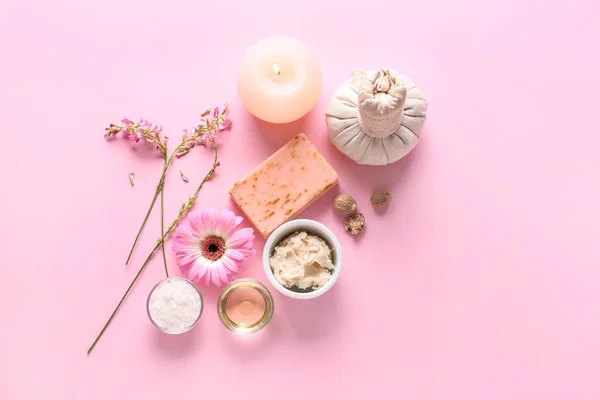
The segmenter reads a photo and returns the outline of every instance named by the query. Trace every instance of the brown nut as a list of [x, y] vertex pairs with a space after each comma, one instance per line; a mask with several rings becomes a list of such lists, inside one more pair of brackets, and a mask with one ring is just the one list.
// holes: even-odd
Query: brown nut
[[365, 222], [365, 219], [363, 215], [359, 213], [353, 214], [348, 217], [345, 222], [344, 225], [345, 230], [349, 232], [350, 234], [355, 235], [359, 234], [363, 230]]
[[391, 195], [389, 191], [385, 189], [379, 189], [374, 192], [370, 198], [370, 201], [373, 206], [377, 208], [382, 208], [387, 206], [391, 200]]
[[336, 213], [342, 215], [349, 215], [355, 212], [357, 207], [357, 203], [350, 195], [344, 194], [340, 194], [333, 200], [333, 208]]

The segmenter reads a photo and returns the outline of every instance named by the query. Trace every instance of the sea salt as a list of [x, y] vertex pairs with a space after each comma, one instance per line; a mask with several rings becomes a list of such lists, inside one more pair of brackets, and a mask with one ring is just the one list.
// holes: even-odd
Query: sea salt
[[158, 328], [167, 333], [174, 334], [182, 333], [190, 329], [197, 321], [202, 311], [203, 303], [199, 292], [195, 286], [191, 282], [181, 278], [166, 278], [157, 285], [150, 295], [148, 302], [148, 312], [151, 319]]

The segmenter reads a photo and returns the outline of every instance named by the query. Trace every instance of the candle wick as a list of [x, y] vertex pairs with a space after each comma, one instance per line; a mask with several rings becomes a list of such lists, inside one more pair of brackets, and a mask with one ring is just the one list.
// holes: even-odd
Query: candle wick
[[281, 71], [280, 72], [280, 68], [277, 64], [273, 64], [273, 68], [274, 72], [278, 75], [280, 75]]

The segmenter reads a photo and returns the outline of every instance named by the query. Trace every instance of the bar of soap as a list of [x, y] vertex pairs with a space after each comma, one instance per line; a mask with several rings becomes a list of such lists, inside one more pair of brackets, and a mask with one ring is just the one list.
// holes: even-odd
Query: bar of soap
[[338, 182], [338, 175], [304, 134], [299, 134], [251, 172], [231, 187], [229, 191], [231, 198], [247, 216], [261, 234], [266, 238], [279, 226], [295, 216], [317, 199]]

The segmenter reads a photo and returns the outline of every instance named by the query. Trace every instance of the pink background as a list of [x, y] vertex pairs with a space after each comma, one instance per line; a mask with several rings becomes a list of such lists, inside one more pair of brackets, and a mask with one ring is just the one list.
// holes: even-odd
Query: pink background
[[[0, 88], [3, 188], [0, 202], [2, 273], [0, 347], [0, 399], [136, 399], [201, 398], [296, 399], [313, 398], [450, 400], [481, 399], [600, 399], [600, 343], [599, 149], [600, 59], [598, 48], [600, 5], [595, 1], [454, 0], [386, 1], [163, 1], [3, 0], [0, 6]], [[159, 214], [155, 212], [131, 266], [124, 268], [127, 251], [152, 195], [162, 162], [154, 154], [121, 141], [107, 142], [102, 138], [104, 126], [125, 116], [144, 117], [161, 124], [173, 136], [196, 121], [201, 110], [228, 100], [235, 128], [222, 139], [222, 168], [201, 194], [197, 206], [233, 207], [225, 189], [298, 132], [305, 131], [341, 176], [339, 190], [356, 196], [369, 227], [356, 240], [346, 235], [330, 207], [333, 191], [300, 215], [329, 225], [341, 241], [347, 262], [336, 288], [319, 300], [300, 302], [274, 294], [277, 312], [264, 335], [239, 339], [220, 326], [216, 312], [217, 289], [203, 289], [207, 307], [199, 325], [187, 335], [172, 338], [158, 333], [146, 318], [145, 301], [149, 290], [163, 275], [160, 257], [154, 259], [91, 357], [85, 353], [158, 235]], [[430, 107], [423, 141], [411, 156], [386, 168], [360, 167], [338, 153], [328, 141], [323, 114], [328, 99], [354, 68], [375, 68], [392, 67], [411, 77], [429, 97]], [[243, 109], [236, 94], [235, 71], [244, 49], [261, 37], [285, 33], [310, 45], [323, 65], [324, 89], [317, 107], [302, 120], [282, 127], [258, 122]], [[210, 152], [201, 149], [175, 164], [166, 186], [168, 221], [209, 167]], [[386, 186], [393, 192], [394, 202], [385, 212], [376, 213], [367, 202], [373, 189]], [[259, 256], [264, 241], [259, 239], [245, 275], [266, 282]], [[182, 182], [177, 173], [182, 167], [191, 179], [190, 185]], [[137, 173], [136, 188], [129, 188], [128, 172]], [[179, 272], [169, 248], [170, 270]]]

